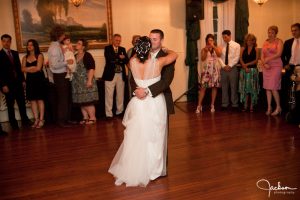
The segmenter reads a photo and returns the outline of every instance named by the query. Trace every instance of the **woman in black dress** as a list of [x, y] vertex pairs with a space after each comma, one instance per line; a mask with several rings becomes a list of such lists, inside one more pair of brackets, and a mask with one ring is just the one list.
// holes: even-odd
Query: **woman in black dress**
[[32, 112], [35, 119], [35, 123], [31, 126], [34, 128], [39, 128], [43, 127], [44, 123], [44, 101], [46, 93], [46, 86], [44, 73], [42, 69], [44, 59], [43, 55], [40, 51], [39, 46], [36, 40], [30, 39], [27, 43], [27, 54], [23, 57], [22, 62], [22, 71], [26, 73], [26, 99], [30, 101], [31, 105]]

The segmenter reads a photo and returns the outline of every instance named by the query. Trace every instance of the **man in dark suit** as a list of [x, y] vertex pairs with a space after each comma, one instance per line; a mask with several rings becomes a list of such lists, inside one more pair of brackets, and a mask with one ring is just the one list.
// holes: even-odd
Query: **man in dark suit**
[[283, 50], [281, 58], [285, 69], [285, 73], [282, 79], [282, 107], [284, 112], [288, 112], [288, 100], [289, 92], [291, 85], [291, 83], [290, 78], [293, 73], [295, 66], [300, 65], [300, 23], [296, 23], [291, 26], [291, 30], [293, 37], [294, 38], [289, 39], [284, 42]]
[[120, 46], [121, 40], [121, 35], [115, 33], [113, 37], [112, 45], [106, 46], [104, 53], [106, 62], [102, 78], [105, 82], [105, 111], [107, 119], [113, 117], [112, 109], [113, 105], [113, 98], [115, 87], [116, 89], [116, 115], [121, 115], [124, 110], [124, 88], [126, 77], [125, 65], [128, 63], [128, 57], [125, 48]]
[[31, 123], [26, 113], [25, 100], [24, 92], [25, 84], [25, 80], [24, 75], [21, 70], [21, 65], [18, 52], [10, 49], [11, 43], [11, 36], [7, 34], [1, 35], [2, 49], [0, 52], [0, 80], [2, 81], [2, 85], [1, 89], [5, 96], [8, 110], [9, 121], [13, 129], [19, 129], [18, 124], [15, 118], [15, 114], [14, 105], [16, 99], [18, 106], [22, 122], [22, 125], [30, 125]]
[[[164, 93], [166, 104], [168, 116], [167, 121], [168, 126], [169, 124], [169, 115], [175, 113], [172, 95], [172, 92], [170, 88], [171, 83], [174, 77], [175, 66], [175, 62], [174, 62], [162, 68], [161, 75], [161, 80], [151, 85], [147, 88], [138, 88], [133, 78], [130, 79], [131, 90], [135, 92], [132, 94], [141, 99], [145, 98], [148, 94], [155, 98], [158, 94]], [[149, 38], [151, 39], [152, 48], [151, 53], [151, 58], [157, 58], [162, 57], [167, 55], [162, 49], [162, 44], [164, 37], [164, 32], [159, 29], [155, 29], [150, 32]], [[168, 132], [164, 140], [165, 145], [164, 156], [164, 164], [163, 171], [161, 176], [167, 176], [167, 144]], [[166, 130], [169, 132], [169, 128]]]

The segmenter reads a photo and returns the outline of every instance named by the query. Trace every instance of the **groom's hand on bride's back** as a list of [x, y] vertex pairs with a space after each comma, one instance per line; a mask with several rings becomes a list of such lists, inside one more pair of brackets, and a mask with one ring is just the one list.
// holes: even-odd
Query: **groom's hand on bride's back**
[[141, 88], [140, 87], [136, 88], [136, 90], [134, 92], [136, 97], [140, 99], [144, 99], [147, 95], [147, 93], [144, 88]]

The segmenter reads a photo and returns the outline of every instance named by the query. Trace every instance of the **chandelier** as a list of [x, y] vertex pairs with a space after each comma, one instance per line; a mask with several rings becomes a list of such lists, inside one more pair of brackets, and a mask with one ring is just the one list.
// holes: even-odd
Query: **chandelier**
[[71, 4], [72, 3], [75, 7], [78, 7], [85, 1], [83, 0], [69, 0]]
[[254, 2], [261, 6], [269, 0], [253, 0]]

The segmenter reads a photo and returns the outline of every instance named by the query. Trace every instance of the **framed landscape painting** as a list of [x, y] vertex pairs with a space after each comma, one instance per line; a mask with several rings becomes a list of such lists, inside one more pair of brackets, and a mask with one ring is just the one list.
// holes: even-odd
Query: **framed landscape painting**
[[42, 51], [47, 51], [50, 41], [49, 31], [56, 25], [60, 25], [64, 27], [66, 31], [66, 34], [70, 36], [72, 42], [74, 43], [81, 38], [88, 40], [90, 49], [103, 48], [111, 42], [112, 36], [111, 0], [85, 0], [80, 6], [76, 7], [72, 4], [70, 0], [12, 0], [12, 6], [13, 8], [17, 47], [20, 52], [26, 52], [26, 44], [29, 39], [33, 39], [37, 40]]

